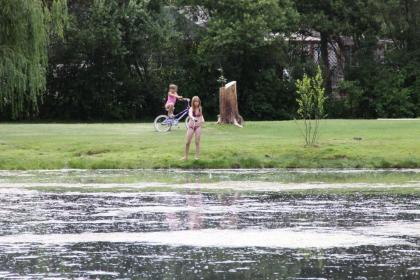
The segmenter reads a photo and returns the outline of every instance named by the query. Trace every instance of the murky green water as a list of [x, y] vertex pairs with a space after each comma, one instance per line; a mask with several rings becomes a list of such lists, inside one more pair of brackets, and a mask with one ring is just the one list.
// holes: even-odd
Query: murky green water
[[0, 279], [25, 278], [172, 279], [420, 279], [420, 170], [392, 171], [353, 171], [347, 172], [334, 170], [278, 171], [203, 171], [199, 172], [159, 171], [94, 171], [69, 170], [65, 171], [0, 171]]

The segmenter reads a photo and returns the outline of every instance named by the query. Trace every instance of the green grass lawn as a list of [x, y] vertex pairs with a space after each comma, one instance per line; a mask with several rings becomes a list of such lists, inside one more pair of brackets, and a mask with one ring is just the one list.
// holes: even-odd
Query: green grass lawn
[[[0, 169], [44, 169], [77, 168], [103, 169], [112, 168], [261, 168], [265, 167], [294, 168], [313, 168], [320, 167], [343, 168], [388, 168], [395, 167], [420, 168], [420, 121], [335, 120], [322, 121], [321, 133], [318, 147], [304, 147], [303, 139], [295, 122], [291, 121], [277, 122], [247, 122], [245, 128], [241, 129], [231, 126], [223, 126], [207, 123], [203, 131], [201, 160], [184, 162], [180, 160], [183, 154], [185, 130], [181, 128], [165, 134], [155, 132], [151, 123], [131, 124], [0, 124]], [[194, 145], [192, 145], [191, 157], [193, 159]], [[363, 140], [353, 140], [360, 137]]]

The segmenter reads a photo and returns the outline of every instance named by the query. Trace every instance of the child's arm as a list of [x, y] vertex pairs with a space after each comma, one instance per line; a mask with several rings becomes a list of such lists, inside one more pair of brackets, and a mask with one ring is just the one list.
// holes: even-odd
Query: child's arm
[[181, 99], [184, 98], [176, 93], [174, 93], [168, 92], [168, 95], [175, 97], [178, 99]]
[[197, 121], [197, 119], [198, 118], [194, 117], [193, 113], [193, 109], [192, 106], [189, 110], [188, 116], [189, 116], [191, 120]]

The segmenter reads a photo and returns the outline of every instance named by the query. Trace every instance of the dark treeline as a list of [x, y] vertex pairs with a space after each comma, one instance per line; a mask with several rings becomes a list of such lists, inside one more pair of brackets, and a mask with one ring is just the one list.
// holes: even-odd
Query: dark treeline
[[[177, 83], [181, 95], [189, 97], [198, 95], [202, 98], [206, 113], [210, 118], [215, 118], [218, 112], [218, 93], [220, 68], [227, 79], [238, 81], [240, 111], [246, 120], [292, 119], [295, 115], [296, 107], [295, 81], [305, 73], [313, 74], [318, 63], [322, 66], [328, 100], [327, 109], [329, 118], [418, 117], [420, 113], [420, 1], [410, 0], [173, 0], [68, 0], [68, 20], [62, 38], [52, 36], [49, 43], [45, 93], [40, 98], [38, 110], [32, 109], [18, 115], [17, 119], [50, 120], [98, 120], [113, 121], [150, 119], [162, 112], [168, 84]], [[5, 105], [0, 112], [2, 119], [11, 119], [10, 109]]]

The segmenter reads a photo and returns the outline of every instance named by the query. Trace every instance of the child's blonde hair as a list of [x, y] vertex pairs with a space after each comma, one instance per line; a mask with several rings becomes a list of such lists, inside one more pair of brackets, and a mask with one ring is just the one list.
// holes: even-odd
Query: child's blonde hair
[[202, 110], [201, 101], [199, 97], [198, 96], [194, 96], [191, 101], [191, 108], [192, 106], [194, 112], [195, 108], [195, 102], [198, 102], [199, 103], [198, 108], [201, 114]]
[[176, 91], [178, 90], [178, 86], [174, 84], [170, 84], [169, 87], [170, 91], [172, 89]]

